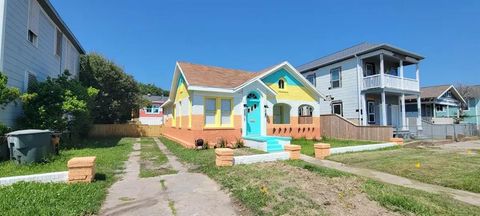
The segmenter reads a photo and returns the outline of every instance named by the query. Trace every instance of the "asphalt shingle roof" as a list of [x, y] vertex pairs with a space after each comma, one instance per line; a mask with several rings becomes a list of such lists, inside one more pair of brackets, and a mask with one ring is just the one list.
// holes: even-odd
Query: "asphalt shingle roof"
[[365, 42], [360, 44], [359, 44], [334, 53], [320, 58], [305, 64], [298, 66], [297, 69], [298, 71], [303, 72], [316, 68], [329, 64], [350, 58], [354, 57], [356, 55], [362, 54], [371, 51], [377, 50], [383, 48], [396, 51], [405, 54], [407, 54], [412, 57], [419, 59], [423, 59], [423, 57], [411, 52], [397, 48], [391, 45], [385, 43], [377, 44], [369, 43]]
[[235, 88], [261, 74], [261, 72], [252, 72], [241, 70], [224, 68], [220, 67], [213, 66], [209, 66], [184, 62], [178, 62], [181, 69], [185, 76], [185, 78], [190, 85], [199, 86], [209, 87], [224, 88]]

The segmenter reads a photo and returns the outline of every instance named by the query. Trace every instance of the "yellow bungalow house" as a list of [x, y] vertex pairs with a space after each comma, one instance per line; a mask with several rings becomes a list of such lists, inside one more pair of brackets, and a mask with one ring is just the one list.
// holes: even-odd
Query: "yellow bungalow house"
[[292, 138], [306, 137], [310, 139], [315, 138], [320, 138], [319, 101], [325, 99], [298, 71], [287, 62], [281, 63], [258, 72], [250, 72], [239, 70], [181, 62], [177, 62], [173, 77], [170, 97], [163, 105], [165, 121], [164, 135], [179, 142], [183, 145], [189, 147], [194, 147], [196, 140], [200, 139], [213, 145], [222, 140], [233, 143], [240, 139], [244, 141], [245, 145], [271, 152], [283, 150], [283, 145], [289, 143]]

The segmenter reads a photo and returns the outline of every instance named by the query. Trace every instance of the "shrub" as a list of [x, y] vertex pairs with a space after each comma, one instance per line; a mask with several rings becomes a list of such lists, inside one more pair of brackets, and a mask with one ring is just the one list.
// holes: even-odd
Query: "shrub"
[[223, 138], [219, 138], [217, 141], [217, 144], [214, 146], [217, 148], [226, 148], [228, 143], [226, 139], [222, 137]]
[[132, 110], [138, 110], [143, 100], [142, 99], [138, 85], [134, 78], [124, 72], [121, 68], [111, 61], [97, 54], [90, 54], [81, 57], [80, 64], [80, 72], [79, 81], [85, 86], [91, 86], [99, 90], [99, 94], [96, 95], [92, 112], [92, 116], [95, 123], [103, 123], [107, 124], [116, 123], [123, 123], [131, 119], [131, 114]]
[[235, 148], [243, 148], [244, 147], [244, 143], [242, 139], [238, 138], [236, 138]]
[[14, 101], [19, 97], [20, 93], [19, 89], [10, 87], [7, 86], [8, 81], [8, 77], [1, 72], [0, 73], [0, 110], [4, 109], [7, 104]]
[[79, 81], [75, 79], [71, 79], [69, 71], [66, 71], [57, 78], [49, 78], [44, 82], [34, 84], [21, 98], [23, 105], [24, 116], [20, 117], [18, 120], [19, 125], [24, 128], [29, 128], [48, 129], [62, 132], [68, 130], [74, 134], [83, 136], [88, 133], [92, 120], [90, 116], [90, 111], [93, 105], [92, 101], [99, 91], [91, 87], [87, 88], [81, 85]]

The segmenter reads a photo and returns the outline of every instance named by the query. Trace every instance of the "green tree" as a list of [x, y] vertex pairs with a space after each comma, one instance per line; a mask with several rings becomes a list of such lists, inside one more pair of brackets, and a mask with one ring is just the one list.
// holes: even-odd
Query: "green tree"
[[121, 68], [111, 61], [98, 54], [89, 54], [81, 57], [80, 64], [80, 73], [79, 78], [81, 83], [85, 86], [91, 86], [99, 90], [99, 94], [95, 98], [92, 114], [95, 123], [123, 123], [130, 119], [132, 110], [138, 109], [141, 100], [141, 96], [139, 88], [136, 82], [132, 76], [126, 74]]
[[92, 119], [90, 115], [90, 111], [93, 107], [93, 101], [98, 93], [97, 89], [90, 87], [85, 87], [76, 79], [72, 79], [69, 72], [66, 71], [57, 78], [49, 78], [44, 82], [37, 83], [30, 87], [27, 92], [20, 97], [22, 98], [24, 115], [19, 118], [18, 122], [21, 127], [28, 128], [48, 129], [58, 131], [70, 130], [73, 134], [86, 135], [92, 123]]
[[169, 91], [163, 89], [154, 85], [155, 84], [150, 84], [138, 83], [140, 91], [141, 94], [144, 95], [149, 95], [147, 94], [154, 95], [163, 96], [167, 96], [169, 95]]
[[3, 109], [7, 106], [6, 105], [15, 100], [20, 96], [20, 92], [19, 89], [7, 86], [8, 81], [8, 77], [1, 72], [0, 73], [0, 109], [4, 110]]

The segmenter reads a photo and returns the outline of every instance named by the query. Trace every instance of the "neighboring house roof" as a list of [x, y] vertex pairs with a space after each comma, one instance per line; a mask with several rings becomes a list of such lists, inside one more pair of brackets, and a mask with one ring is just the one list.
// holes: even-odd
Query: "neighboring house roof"
[[[447, 91], [452, 90], [452, 92], [461, 102], [466, 103], [462, 96], [458, 91], [453, 85], [440, 85], [436, 86], [422, 87], [420, 90], [421, 93], [420, 98], [423, 100], [429, 100], [437, 99], [444, 95]], [[409, 96], [405, 98], [411, 100], [413, 99], [417, 99], [413, 96]]]
[[85, 51], [79, 42], [69, 28], [62, 19], [49, 0], [38, 0], [38, 2], [42, 8], [63, 33], [72, 43], [79, 52], [81, 54], [85, 54], [86, 52]]
[[305, 64], [298, 66], [297, 69], [302, 73], [307, 71], [338, 62], [344, 60], [366, 53], [371, 52], [382, 49], [390, 50], [400, 54], [406, 55], [421, 61], [424, 57], [412, 52], [402, 49], [396, 47], [385, 43], [377, 44], [369, 43], [365, 42], [360, 44], [359, 44], [343, 50], [337, 52], [320, 58]]
[[189, 85], [208, 87], [225, 88], [234, 88], [240, 85], [258, 75], [257, 73], [250, 72], [242, 70], [230, 69], [213, 66], [209, 66], [196, 64], [185, 62], [178, 62], [178, 63]]
[[[480, 98], [480, 85], [474, 85], [470, 86], [461, 86], [457, 88], [462, 92], [468, 91], [468, 95], [463, 95], [463, 97], [468, 98]], [[461, 89], [463, 88], [468, 88], [467, 90]]]
[[143, 95], [143, 98], [151, 102], [156, 102], [163, 103], [168, 100], [168, 97], [163, 96], [151, 95]]

